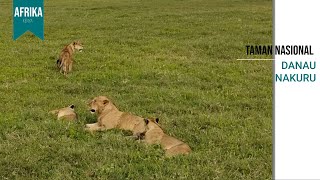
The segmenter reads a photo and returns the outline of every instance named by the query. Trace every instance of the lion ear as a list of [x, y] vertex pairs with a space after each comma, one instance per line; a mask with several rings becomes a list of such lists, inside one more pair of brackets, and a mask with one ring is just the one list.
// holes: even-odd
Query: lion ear
[[74, 107], [76, 106], [72, 104], [70, 107], [72, 109], [76, 108]]
[[144, 119], [145, 123], [148, 124], [149, 122], [149, 120], [148, 119]]
[[106, 100], [103, 100], [103, 103], [104, 105], [108, 103], [110, 101]]
[[156, 123], [159, 123], [159, 118], [157, 118], [155, 119]]

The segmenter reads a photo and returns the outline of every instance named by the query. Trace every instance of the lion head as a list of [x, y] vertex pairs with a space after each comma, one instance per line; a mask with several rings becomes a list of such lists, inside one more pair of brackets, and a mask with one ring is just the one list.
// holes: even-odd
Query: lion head
[[99, 96], [94, 98], [88, 103], [88, 104], [90, 108], [90, 112], [93, 114], [98, 113], [96, 114], [101, 114], [103, 112], [107, 112], [111, 111], [116, 108], [112, 102], [105, 96]]
[[146, 126], [146, 131], [151, 130], [149, 129], [160, 128], [159, 122], [159, 118], [146, 118], [144, 119]]
[[79, 50], [77, 51], [82, 52], [83, 48], [83, 46], [81, 42], [79, 41], [74, 41], [73, 43], [74, 49]]

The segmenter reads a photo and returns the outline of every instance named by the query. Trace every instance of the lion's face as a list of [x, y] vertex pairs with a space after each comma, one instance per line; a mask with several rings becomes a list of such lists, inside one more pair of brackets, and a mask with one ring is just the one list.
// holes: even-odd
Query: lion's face
[[82, 52], [83, 48], [83, 46], [81, 42], [80, 41], [77, 41], [73, 42], [73, 44], [74, 48], [80, 52]]
[[97, 113], [99, 114], [106, 109], [107, 109], [111, 110], [112, 108], [112, 104], [108, 98], [104, 96], [100, 96], [96, 97], [88, 103], [88, 104], [90, 108], [90, 112], [93, 114]]
[[146, 129], [147, 131], [151, 129], [157, 128], [161, 128], [160, 127], [158, 123], [159, 123], [159, 118], [148, 118], [144, 119], [146, 125]]
[[146, 133], [150, 130], [157, 128], [160, 129], [158, 128], [162, 129], [161, 128], [158, 123], [159, 122], [159, 118], [146, 118], [144, 119], [145, 125], [145, 131], [141, 133], [138, 135], [138, 139], [145, 139]]

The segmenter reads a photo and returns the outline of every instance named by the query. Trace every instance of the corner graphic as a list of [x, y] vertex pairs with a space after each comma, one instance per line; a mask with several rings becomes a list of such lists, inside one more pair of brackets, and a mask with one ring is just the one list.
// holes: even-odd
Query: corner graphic
[[41, 39], [44, 40], [44, 1], [42, 0], [13, 0], [13, 39], [15, 40], [17, 39], [23, 34], [27, 31], [29, 31]]

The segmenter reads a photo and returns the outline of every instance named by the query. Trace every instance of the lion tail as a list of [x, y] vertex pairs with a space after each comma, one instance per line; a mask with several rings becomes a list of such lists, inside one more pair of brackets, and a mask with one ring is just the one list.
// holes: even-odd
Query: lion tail
[[58, 68], [61, 66], [61, 62], [60, 57], [58, 60], [57, 58], [56, 65]]
[[58, 60], [60, 61], [59, 68], [61, 68], [62, 67], [64, 63], [64, 59], [60, 59], [62, 60]]

